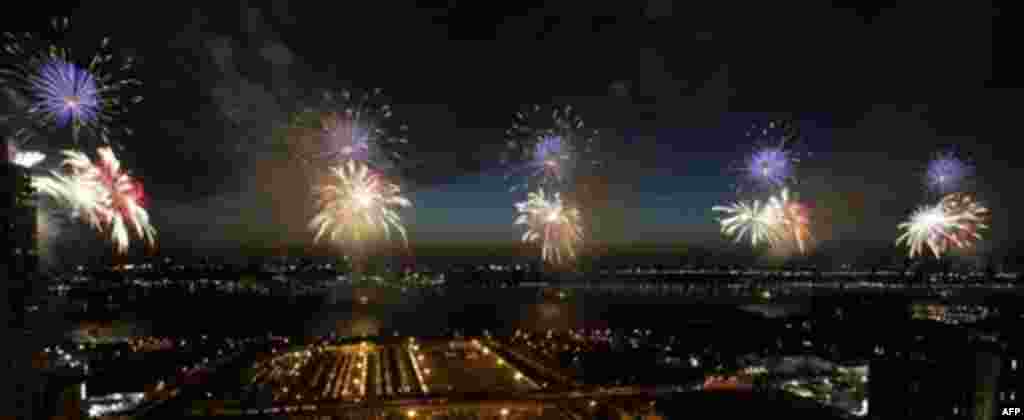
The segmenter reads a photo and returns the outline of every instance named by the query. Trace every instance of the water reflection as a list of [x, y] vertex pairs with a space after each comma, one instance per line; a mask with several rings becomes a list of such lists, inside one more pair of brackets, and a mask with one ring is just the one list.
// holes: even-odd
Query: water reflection
[[[642, 286], [630, 292], [610, 292], [570, 289], [563, 293], [544, 293], [538, 288], [403, 289], [366, 287], [340, 287], [326, 295], [291, 298], [267, 296], [154, 295], [128, 303], [118, 312], [110, 311], [69, 316], [68, 320], [95, 319], [115, 319], [129, 313], [133, 319], [151, 326], [152, 334], [166, 336], [188, 335], [202, 333], [251, 336], [272, 333], [283, 335], [319, 336], [333, 334], [344, 336], [377, 335], [437, 335], [459, 330], [469, 334], [485, 330], [500, 332], [518, 329], [531, 330], [594, 328], [636, 328], [677, 327], [688, 324], [750, 319], [752, 311], [769, 316], [792, 313], [785, 305], [804, 310], [813, 299], [828, 299], [838, 293], [821, 290], [812, 295], [799, 296], [779, 290], [770, 301], [751, 295], [752, 288], [735, 290], [730, 287], [694, 291], [696, 287], [673, 286], [656, 290], [684, 288], [686, 293], [641, 292]], [[888, 294], [863, 292], [857, 296], [882, 296]], [[966, 302], [971, 299], [965, 292], [955, 299]], [[900, 292], [892, 296], [912, 297], [916, 294]], [[988, 299], [988, 295], [979, 295], [978, 299]], [[844, 299], [852, 293], [848, 291], [842, 295]], [[750, 306], [757, 303], [769, 305]]]
[[[734, 305], [684, 302], [668, 297], [576, 296], [569, 299], [551, 299], [538, 294], [535, 290], [504, 289], [499, 291], [477, 289], [461, 291], [450, 291], [443, 295], [425, 295], [388, 290], [379, 290], [372, 293], [365, 290], [353, 290], [348, 293], [339, 293], [334, 303], [326, 301], [308, 315], [305, 330], [292, 333], [319, 336], [334, 334], [341, 336], [384, 335], [437, 335], [459, 330], [470, 335], [483, 330], [502, 332], [517, 330], [548, 330], [656, 327], [751, 316]], [[364, 303], [362, 296], [372, 296]]]

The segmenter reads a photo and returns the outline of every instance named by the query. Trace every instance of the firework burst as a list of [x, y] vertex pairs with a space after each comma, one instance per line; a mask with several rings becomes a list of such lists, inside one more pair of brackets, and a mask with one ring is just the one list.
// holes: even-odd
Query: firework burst
[[771, 220], [784, 231], [786, 236], [794, 242], [801, 253], [806, 253], [807, 249], [807, 243], [811, 240], [810, 217], [810, 211], [807, 206], [795, 200], [791, 200], [788, 188], [785, 188], [776, 196], [771, 197], [768, 207], [766, 217]]
[[33, 176], [32, 181], [32, 186], [36, 193], [54, 200], [63, 208], [70, 212], [71, 217], [85, 222], [97, 230], [102, 230], [102, 217], [105, 197], [103, 189], [95, 185], [52, 170], [49, 176]]
[[33, 177], [33, 185], [39, 193], [53, 198], [68, 208], [74, 217], [84, 221], [100, 232], [108, 235], [118, 253], [127, 253], [132, 235], [141, 239], [149, 246], [155, 245], [156, 231], [149, 222], [149, 215], [144, 206], [144, 193], [141, 184], [124, 171], [120, 162], [109, 147], [101, 147], [96, 151], [100, 158], [94, 162], [85, 154], [77, 151], [63, 151], [65, 158], [63, 165], [70, 170], [68, 176], [53, 171], [49, 177]]
[[772, 146], [758, 149], [747, 158], [745, 168], [746, 176], [753, 182], [769, 188], [782, 187], [793, 175], [793, 163], [789, 153], [781, 146]]
[[750, 244], [755, 247], [763, 243], [773, 246], [777, 244], [785, 238], [785, 231], [781, 219], [775, 209], [769, 204], [763, 204], [759, 201], [755, 200], [751, 202], [737, 202], [727, 206], [715, 206], [711, 210], [726, 213], [726, 217], [719, 219], [722, 233], [738, 242], [742, 242], [749, 237]]
[[332, 182], [316, 188], [317, 212], [310, 222], [308, 227], [315, 232], [314, 241], [319, 241], [326, 236], [332, 241], [341, 240], [357, 246], [372, 236], [381, 233], [388, 239], [393, 228], [402, 236], [403, 242], [407, 243], [406, 230], [397, 211], [398, 208], [411, 206], [411, 202], [400, 195], [400, 188], [396, 185], [388, 182], [362, 162], [350, 160], [343, 165], [331, 168]]
[[757, 146], [744, 160], [741, 168], [743, 184], [737, 189], [742, 190], [747, 188], [759, 191], [770, 190], [784, 187], [794, 182], [796, 178], [796, 166], [800, 161], [799, 154], [794, 148], [799, 138], [794, 124], [786, 121], [771, 121], [766, 125], [754, 124], [747, 134]]
[[74, 38], [68, 35], [70, 21], [66, 18], [53, 20], [50, 33], [38, 34], [28, 33], [20, 35], [5, 33], [4, 51], [12, 63], [0, 69], [0, 82], [29, 100], [25, 113], [40, 126], [60, 128], [71, 126], [74, 143], [78, 143], [80, 130], [84, 129], [105, 144], [116, 129], [122, 130], [124, 134], [131, 135], [131, 130], [116, 123], [130, 104], [140, 103], [143, 97], [132, 94], [133, 89], [141, 85], [140, 81], [129, 76], [134, 64], [131, 58], [120, 58], [110, 47], [110, 38], [103, 38], [98, 49], [88, 58], [81, 60], [68, 47], [55, 43]]
[[909, 256], [913, 258], [923, 253], [926, 246], [937, 259], [952, 247], [961, 248], [969, 247], [982, 238], [980, 230], [987, 229], [988, 209], [976, 201], [970, 194], [956, 193], [945, 196], [938, 204], [921, 207], [912, 214], [909, 221], [899, 224], [898, 229], [906, 231], [897, 238], [897, 245], [905, 243], [910, 247]]
[[527, 230], [522, 237], [523, 242], [532, 242], [539, 241], [542, 245], [542, 260], [558, 264], [567, 259], [576, 259], [577, 251], [583, 239], [583, 232], [580, 213], [578, 209], [564, 206], [558, 192], [549, 200], [542, 188], [536, 192], [530, 192], [526, 201], [514, 204], [520, 214], [515, 221], [515, 225], [522, 224], [527, 226]]
[[969, 177], [973, 174], [974, 168], [951, 152], [937, 153], [934, 158], [928, 163], [925, 173], [925, 183], [929, 191], [941, 195], [952, 193], [961, 190]]
[[958, 248], [969, 248], [977, 241], [982, 240], [981, 230], [989, 229], [987, 224], [990, 212], [987, 207], [976, 201], [973, 195], [966, 193], [953, 193], [944, 197], [940, 204], [947, 215], [954, 217], [956, 222], [949, 236], [952, 244]]
[[599, 163], [592, 159], [593, 146], [597, 136], [596, 130], [587, 130], [584, 122], [571, 106], [555, 107], [549, 112], [536, 104], [529, 111], [515, 113], [513, 126], [506, 133], [508, 150], [502, 156], [502, 163], [514, 168], [508, 176], [517, 180], [512, 189], [530, 188], [534, 186], [541, 188], [557, 188], [570, 182], [574, 173], [583, 162], [592, 165]]
[[360, 94], [349, 91], [325, 92], [316, 106], [308, 107], [294, 114], [288, 123], [280, 132], [284, 142], [299, 160], [312, 164], [324, 163], [333, 165], [350, 160], [354, 160], [379, 168], [391, 167], [402, 158], [396, 146], [407, 143], [407, 126], [393, 123], [391, 106], [382, 98], [380, 88]]

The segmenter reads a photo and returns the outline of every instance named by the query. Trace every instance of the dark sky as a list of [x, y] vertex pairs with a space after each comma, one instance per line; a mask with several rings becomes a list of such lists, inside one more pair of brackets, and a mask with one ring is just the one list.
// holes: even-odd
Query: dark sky
[[[994, 209], [993, 230], [984, 249], [1012, 255], [1022, 229], [1007, 217], [1021, 207], [1016, 188], [1014, 123], [1005, 104], [1017, 91], [1002, 89], [993, 73], [993, 28], [999, 25], [998, 11], [980, 3], [867, 10], [826, 6], [732, 5], [696, 7], [674, 1], [624, 2], [616, 7], [527, 6], [527, 1], [500, 10], [470, 2], [430, 2], [434, 7], [413, 9], [404, 2], [346, 2], [344, 6], [311, 4], [265, 7], [262, 2], [224, 2], [215, 7], [190, 8], [166, 3], [81, 8], [71, 13], [80, 39], [109, 34], [124, 53], [136, 54], [146, 100], [130, 114], [137, 135], [123, 140], [124, 159], [145, 182], [152, 199], [152, 214], [165, 249], [253, 246], [304, 246], [312, 236], [303, 228], [309, 214], [303, 181], [266, 147], [267, 126], [300, 98], [327, 87], [383, 88], [394, 104], [395, 117], [409, 124], [412, 149], [403, 172], [416, 210], [406, 214], [411, 238], [417, 248], [509, 244], [519, 240], [512, 204], [523, 197], [508, 192], [497, 157], [513, 113], [526, 104], [574, 104], [590, 126], [600, 128], [604, 168], [590, 181], [604, 188], [591, 217], [593, 242], [611, 247], [636, 243], [686, 243], [715, 249], [725, 246], [709, 207], [735, 199], [733, 166], [753, 147], [743, 133], [752, 122], [787, 116], [799, 122], [813, 156], [802, 165], [800, 195], [815, 204], [821, 250], [845, 257], [858, 255], [861, 249], [892, 251], [896, 224], [923, 200], [920, 172], [932, 152], [954, 144], [978, 163], [978, 193]], [[43, 24], [39, 22], [19, 17], [17, 25]]]

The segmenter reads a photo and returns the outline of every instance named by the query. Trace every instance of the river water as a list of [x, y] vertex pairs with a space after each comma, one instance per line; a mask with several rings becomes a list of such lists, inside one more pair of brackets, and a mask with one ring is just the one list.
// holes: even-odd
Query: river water
[[579, 328], [655, 328], [685, 324], [699, 325], [744, 322], [757, 317], [739, 309], [738, 305], [756, 302], [751, 297], [700, 297], [608, 294], [592, 295], [571, 291], [561, 298], [557, 294], [544, 296], [536, 288], [480, 288], [431, 292], [377, 288], [344, 287], [338, 290], [333, 300], [325, 296], [287, 297], [223, 296], [214, 297], [192, 296], [142, 298], [110, 311], [91, 311], [85, 314], [68, 315], [68, 319], [109, 321], [115, 319], [133, 326], [112, 329], [166, 336], [206, 334], [240, 336], [272, 334], [295, 336], [320, 336], [332, 333], [342, 336], [377, 335], [442, 335], [457, 330], [472, 334], [486, 329], [495, 332], [517, 329], [537, 330]]
[[[834, 292], [811, 296], [774, 296], [768, 303], [758, 294], [722, 292], [698, 295], [646, 293], [594, 293], [568, 289], [563, 297], [555, 293], [542, 294], [538, 288], [473, 288], [432, 291], [344, 286], [337, 289], [333, 298], [322, 296], [295, 297], [211, 296], [148, 297], [107, 313], [76, 315], [76, 319], [118, 319], [138, 326], [130, 330], [165, 336], [206, 334], [240, 336], [272, 334], [306, 337], [333, 334], [341, 336], [377, 335], [443, 335], [458, 329], [470, 335], [484, 329], [497, 332], [519, 329], [532, 330], [594, 328], [666, 330], [687, 327], [743, 328], [764, 316], [774, 317], [829, 306], [865, 306], [862, 297], [879, 295], [849, 292], [837, 297]], [[889, 297], [900, 302], [891, 306], [906, 316], [909, 302], [924, 298], [897, 292]], [[990, 298], [963, 296], [967, 300], [986, 300]], [[759, 315], [751, 314], [754, 305]]]

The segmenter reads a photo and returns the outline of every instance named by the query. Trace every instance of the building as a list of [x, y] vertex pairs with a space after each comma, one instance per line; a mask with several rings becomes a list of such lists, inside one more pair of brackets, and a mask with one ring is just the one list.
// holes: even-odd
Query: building
[[910, 419], [967, 419], [968, 394], [960, 387], [949, 386], [962, 383], [963, 368], [956, 372], [943, 371], [938, 364], [930, 361], [921, 361], [886, 359], [871, 362], [868, 394], [870, 402], [869, 415], [873, 419], [885, 420]]
[[26, 328], [25, 303], [32, 290], [31, 286], [38, 262], [35, 243], [36, 221], [34, 207], [26, 197], [28, 177], [25, 169], [10, 163], [6, 151], [0, 157], [0, 251], [0, 288], [5, 299], [0, 305], [0, 315], [3, 319], [0, 341], [7, 344], [8, 356], [0, 369], [0, 384], [0, 417], [32, 418], [34, 375], [32, 367], [32, 340]]
[[0, 213], [3, 221], [1, 229], [0, 239], [3, 243], [3, 256], [1, 264], [6, 278], [4, 289], [8, 298], [7, 304], [13, 317], [14, 326], [24, 328], [24, 313], [23, 302], [32, 290], [31, 285], [38, 267], [38, 255], [36, 243], [36, 217], [34, 204], [24, 195], [27, 191], [28, 174], [24, 168], [5, 162], [0, 177]]
[[1021, 322], [1015, 322], [1006, 326], [1010, 336], [1005, 338], [1006, 348], [1000, 369], [998, 395], [999, 413], [1004, 408], [1017, 408], [1022, 406], [1024, 401], [1024, 339], [1019, 338], [1017, 334], [1012, 334], [1022, 327]]
[[998, 354], [984, 351], [975, 354], [975, 388], [972, 419], [981, 420], [993, 419], [1000, 416], [998, 414], [999, 402], [996, 395], [999, 391], [1001, 368], [1003, 358]]
[[130, 412], [146, 402], [147, 396], [154, 397], [163, 389], [161, 374], [158, 370], [147, 368], [145, 363], [138, 364], [131, 363], [110, 368], [102, 375], [88, 378], [85, 383], [86, 391], [83, 396], [83, 402], [90, 416], [113, 415], [119, 413]]
[[1002, 359], [998, 354], [984, 350], [974, 352], [954, 351], [939, 359], [931, 359], [912, 357], [903, 357], [872, 361], [870, 369], [871, 374], [868, 393], [870, 401], [869, 415], [873, 419], [956, 419], [987, 420], [996, 418], [995, 412], [998, 407], [999, 376]]

